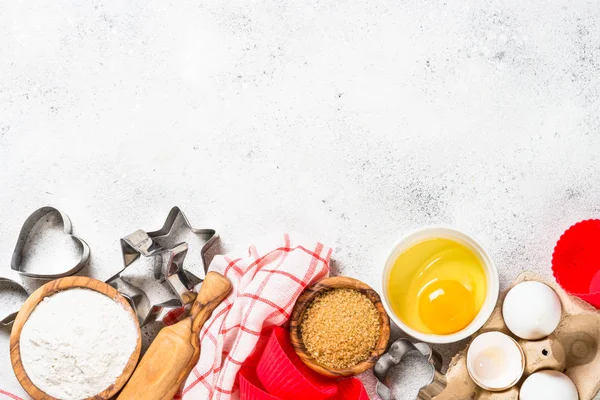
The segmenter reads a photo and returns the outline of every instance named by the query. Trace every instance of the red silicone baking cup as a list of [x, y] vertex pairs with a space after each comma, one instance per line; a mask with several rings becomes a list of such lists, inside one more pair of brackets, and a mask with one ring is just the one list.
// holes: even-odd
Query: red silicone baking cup
[[239, 373], [240, 396], [240, 400], [280, 400], [279, 398], [266, 392], [266, 391], [258, 379], [255, 368], [246, 367], [242, 367]]
[[369, 397], [366, 391], [364, 386], [360, 380], [356, 378], [351, 378], [338, 382], [338, 393], [329, 400], [369, 400]]
[[332, 396], [337, 393], [337, 382], [322, 376], [313, 371], [304, 364], [297, 355], [290, 343], [288, 331], [282, 328], [275, 328], [273, 331], [256, 369], [257, 376], [261, 383], [269, 393], [285, 400], [307, 399], [312, 400], [322, 400]]
[[554, 250], [552, 261], [552, 268], [555, 279], [563, 289], [600, 309], [600, 220], [593, 219], [580, 222], [570, 227], [560, 238]]

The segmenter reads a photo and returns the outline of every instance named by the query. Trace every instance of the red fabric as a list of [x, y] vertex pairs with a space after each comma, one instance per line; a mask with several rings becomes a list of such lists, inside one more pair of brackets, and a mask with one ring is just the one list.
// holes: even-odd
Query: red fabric
[[189, 305], [185, 307], [181, 307], [168, 312], [163, 318], [163, 322], [167, 325], [172, 325], [179, 321], [181, 317], [187, 315], [187, 312], [191, 309], [191, 305]]
[[0, 395], [2, 395], [12, 400], [23, 400], [23, 399], [13, 394], [8, 392], [1, 389], [0, 390]]
[[341, 381], [338, 386], [338, 393], [333, 397], [329, 400], [369, 400], [369, 397], [364, 386], [360, 380], [356, 378], [352, 378]]
[[[212, 400], [239, 399], [239, 386], [236, 381], [237, 376], [242, 364], [249, 358], [255, 347], [264, 345], [265, 340], [261, 335], [265, 328], [283, 325], [289, 318], [293, 307], [299, 295], [307, 286], [328, 275], [331, 249], [320, 243], [303, 240], [299, 236], [284, 234], [275, 241], [262, 246], [250, 246], [247, 257], [234, 259], [224, 256], [216, 256], [208, 269], [223, 273], [233, 284], [232, 292], [217, 308], [200, 332], [201, 350], [200, 360], [186, 381], [182, 394], [183, 400], [201, 399]], [[179, 309], [176, 314], [169, 313], [164, 320], [174, 322], [183, 314]]]

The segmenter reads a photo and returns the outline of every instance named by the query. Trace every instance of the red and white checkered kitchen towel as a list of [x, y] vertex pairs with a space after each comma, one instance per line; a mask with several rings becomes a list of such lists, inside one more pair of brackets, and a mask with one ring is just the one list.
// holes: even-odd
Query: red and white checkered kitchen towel
[[[236, 377], [242, 364], [254, 350], [264, 328], [281, 325], [288, 321], [295, 302], [302, 291], [309, 285], [329, 274], [329, 261], [332, 250], [320, 243], [303, 241], [296, 235], [284, 234], [275, 242], [265, 247], [250, 246], [248, 257], [234, 259], [224, 256], [216, 256], [208, 269], [224, 274], [233, 284], [232, 292], [216, 309], [201, 331], [200, 335], [201, 347], [200, 360], [186, 381], [181, 395], [184, 400], [193, 399], [220, 400], [239, 399], [239, 389], [235, 387]], [[165, 323], [175, 323], [178, 316], [176, 312], [165, 317]]]
[[5, 398], [13, 400], [23, 400], [22, 398], [18, 397], [18, 396], [8, 392], [1, 389], [0, 390], [0, 398]]

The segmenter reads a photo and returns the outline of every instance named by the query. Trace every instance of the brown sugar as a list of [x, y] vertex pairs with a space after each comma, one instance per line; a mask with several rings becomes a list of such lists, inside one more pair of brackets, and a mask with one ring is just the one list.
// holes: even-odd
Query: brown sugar
[[358, 291], [351, 289], [333, 289], [325, 292], [317, 297], [307, 308], [303, 315], [300, 325], [301, 337], [308, 353], [319, 363], [330, 368], [341, 369], [352, 367], [367, 359], [375, 347], [380, 335], [380, 323], [378, 311], [368, 297]]

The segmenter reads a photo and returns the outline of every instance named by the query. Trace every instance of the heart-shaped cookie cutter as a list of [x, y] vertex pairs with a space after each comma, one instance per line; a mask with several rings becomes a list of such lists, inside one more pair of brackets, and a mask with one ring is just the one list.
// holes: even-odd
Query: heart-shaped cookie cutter
[[378, 396], [383, 400], [394, 400], [393, 396], [390, 389], [386, 384], [387, 376], [392, 367], [398, 365], [406, 354], [415, 351], [419, 352], [422, 356], [427, 358], [428, 362], [432, 365], [432, 377], [430, 382], [420, 389], [417, 400], [430, 400], [442, 392], [445, 387], [445, 377], [440, 373], [442, 366], [442, 361], [441, 356], [437, 353], [426, 343], [417, 343], [413, 344], [410, 340], [402, 338], [397, 340], [391, 345], [385, 354], [381, 356], [373, 368], [374, 374], [377, 379], [376, 391]]
[[[18, 283], [8, 278], [0, 278], [0, 300], [7, 309], [0, 310], [0, 325], [8, 326], [13, 323], [21, 305], [22, 305], [29, 295], [26, 289]], [[15, 293], [21, 296], [23, 301], [15, 301], [15, 305], [19, 303], [19, 307], [11, 307], [10, 298], [14, 296]], [[8, 294], [7, 292], [13, 292]]]
[[[88, 262], [90, 255], [90, 249], [86, 242], [80, 238], [72, 234], [72, 225], [68, 216], [57, 209], [49, 206], [45, 206], [33, 212], [25, 221], [20, 231], [17, 243], [14, 250], [11, 262], [11, 269], [16, 271], [20, 274], [26, 276], [39, 279], [55, 279], [72, 275], [80, 271]], [[74, 240], [78, 246], [80, 251], [80, 256], [78, 262], [68, 270], [60, 273], [45, 274], [41, 273], [34, 273], [23, 270], [23, 262], [25, 246], [35, 225], [50, 214], [54, 214], [59, 220], [62, 226], [63, 232]]]
[[[153, 322], [165, 308], [178, 308], [192, 303], [196, 296], [193, 288], [204, 280], [184, 268], [184, 263], [189, 247], [187, 243], [174, 243], [179, 232], [174, 227], [175, 222], [181, 217], [183, 224], [183, 229], [187, 229], [196, 235], [200, 235], [207, 238], [200, 250], [200, 256], [204, 272], [206, 274], [207, 267], [205, 259], [205, 254], [208, 250], [219, 239], [216, 231], [212, 229], [198, 229], [192, 228], [189, 222], [179, 207], [172, 207], [162, 228], [156, 231], [146, 233], [141, 229], [121, 239], [121, 248], [123, 257], [124, 267], [121, 271], [106, 281], [127, 297], [135, 310], [139, 319], [141, 326]], [[122, 278], [121, 273], [141, 257], [149, 257], [154, 258], [154, 278], [162, 283], [166, 282], [169, 288], [175, 297], [159, 304], [152, 304], [150, 297], [146, 292]], [[165, 257], [168, 257], [168, 262], [164, 262]]]

